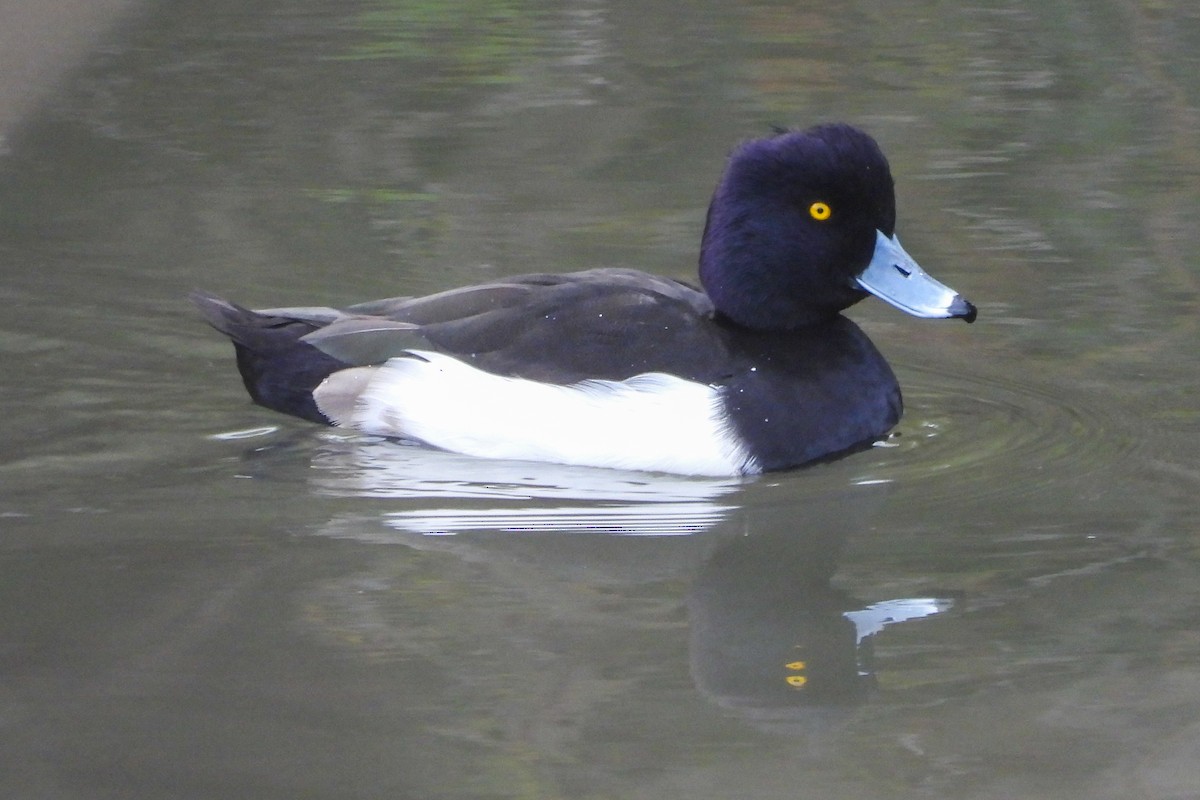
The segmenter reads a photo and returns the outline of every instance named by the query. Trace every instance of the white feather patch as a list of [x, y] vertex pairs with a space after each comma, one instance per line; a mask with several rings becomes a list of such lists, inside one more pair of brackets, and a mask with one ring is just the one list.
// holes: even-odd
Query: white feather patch
[[[394, 358], [379, 367], [350, 370], [330, 376], [313, 394], [324, 412], [323, 397], [339, 397], [338, 414], [327, 414], [338, 424], [372, 434], [415, 440], [449, 451], [487, 458], [542, 461], [578, 465], [704, 475], [737, 475], [760, 471], [724, 418], [717, 388], [661, 373], [646, 373], [621, 381], [593, 380], [566, 386], [492, 375], [444, 354], [412, 350], [414, 358]], [[358, 397], [352, 404], [345, 404], [347, 386]]]

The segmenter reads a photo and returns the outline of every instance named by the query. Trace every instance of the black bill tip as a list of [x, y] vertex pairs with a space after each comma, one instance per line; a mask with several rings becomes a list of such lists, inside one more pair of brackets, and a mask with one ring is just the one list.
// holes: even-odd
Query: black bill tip
[[977, 317], [977, 310], [976, 306], [960, 296], [956, 296], [953, 301], [949, 309], [949, 316], [953, 318], [958, 318], [962, 319], [969, 324], [974, 322]]

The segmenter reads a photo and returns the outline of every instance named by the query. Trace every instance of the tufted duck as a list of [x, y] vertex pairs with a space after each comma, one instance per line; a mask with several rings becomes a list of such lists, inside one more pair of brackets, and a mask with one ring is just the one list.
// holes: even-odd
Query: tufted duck
[[422, 297], [374, 301], [346, 308], [288, 308], [250, 311], [207, 293], [192, 295], [209, 323], [233, 340], [243, 382], [255, 403], [301, 418], [483, 457], [709, 475], [737, 475], [787, 468], [861, 448], [885, 435], [902, 415], [900, 388], [886, 361], [859, 327], [839, 312], [871, 293], [918, 317], [975, 319], [976, 307], [924, 273], [896, 238], [893, 180], [885, 157], [871, 136], [846, 124], [830, 124], [745, 142], [733, 152], [709, 206], [698, 269], [703, 291], [682, 282], [625, 269], [525, 275]]

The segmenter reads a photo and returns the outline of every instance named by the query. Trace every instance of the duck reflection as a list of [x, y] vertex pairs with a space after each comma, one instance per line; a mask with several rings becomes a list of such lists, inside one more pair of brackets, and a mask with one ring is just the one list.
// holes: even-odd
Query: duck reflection
[[737, 507], [720, 501], [744, 486], [744, 478], [712, 479], [512, 461], [490, 460], [402, 445], [390, 440], [356, 436], [330, 437], [313, 461], [313, 485], [322, 493], [337, 496], [356, 496], [406, 500], [405, 508], [385, 513], [384, 522], [391, 528], [429, 535], [491, 530], [576, 532], [658, 536], [691, 535], [715, 527]]
[[[685, 605], [692, 682], [709, 701], [761, 727], [790, 728], [812, 724], [814, 713], [851, 709], [868, 700], [876, 686], [871, 643], [886, 627], [944, 612], [954, 603], [941, 597], [894, 598], [866, 603], [832, 584], [848, 538], [865, 527], [886, 498], [888, 487], [865, 482], [832, 491], [818, 480], [805, 503], [775, 501], [778, 493], [757, 480], [691, 478], [482, 460], [383, 443], [331, 440], [313, 462], [312, 484], [322, 494], [403, 501], [370, 514], [335, 518], [324, 528], [324, 535], [444, 552], [485, 567], [490, 580], [531, 596], [534, 582], [538, 604], [553, 603], [555, 615], [578, 617], [579, 624], [635, 626], [647, 591], [675, 591], [669, 603]], [[580, 588], [603, 594], [606, 612], [579, 607]], [[560, 596], [547, 587], [561, 586]]]
[[689, 598], [691, 672], [698, 688], [722, 707], [735, 709], [761, 722], [785, 722], [794, 710], [815, 707], [852, 707], [866, 700], [876, 686], [871, 647], [873, 637], [887, 626], [947, 611], [954, 603], [946, 597], [900, 598], [865, 604], [831, 584], [848, 531], [837, 523], [786, 530], [773, 530], [729, 539], [714, 551], [695, 579]]

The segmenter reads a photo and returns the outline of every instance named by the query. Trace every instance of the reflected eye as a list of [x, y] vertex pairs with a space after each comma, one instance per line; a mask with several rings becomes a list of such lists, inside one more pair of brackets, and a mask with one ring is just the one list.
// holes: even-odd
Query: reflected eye
[[794, 661], [785, 665], [785, 668], [793, 674], [786, 675], [784, 679], [788, 686], [799, 689], [804, 687], [808, 683], [808, 678], [804, 673], [807, 667], [806, 661]]
[[813, 203], [809, 208], [810, 217], [818, 221], [824, 221], [830, 218], [831, 214], [831, 208], [827, 203], [819, 201]]

